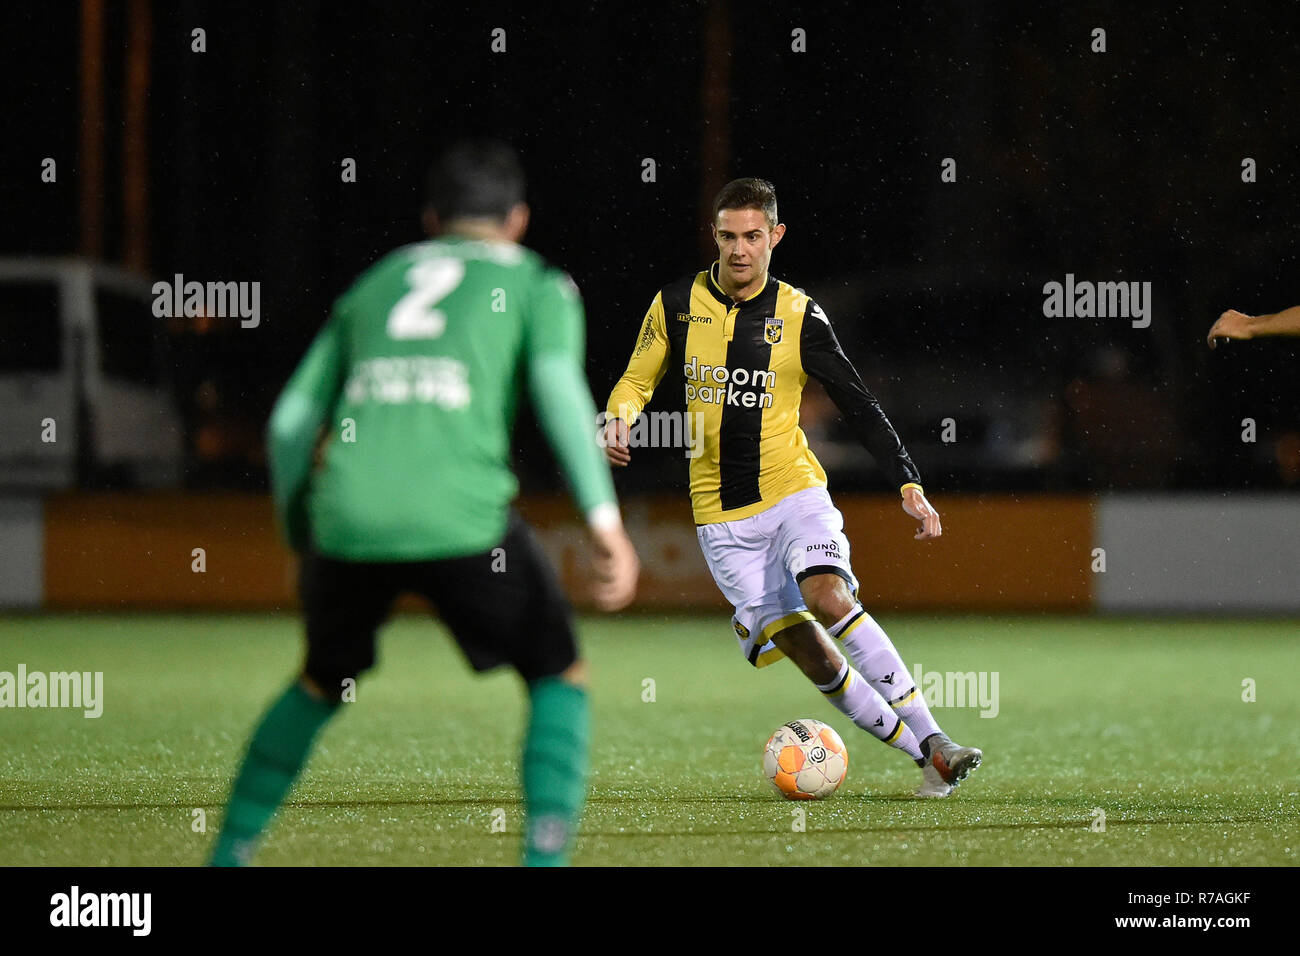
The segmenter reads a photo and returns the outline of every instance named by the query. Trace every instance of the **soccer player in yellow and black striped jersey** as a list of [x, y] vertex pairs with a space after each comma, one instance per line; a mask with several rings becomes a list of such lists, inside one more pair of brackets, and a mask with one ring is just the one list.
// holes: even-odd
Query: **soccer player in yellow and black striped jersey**
[[720, 257], [708, 269], [665, 286], [655, 297], [645, 317], [628, 368], [609, 396], [604, 441], [608, 458], [617, 467], [630, 463], [629, 432], [672, 362], [684, 370], [683, 410], [698, 425], [681, 433], [702, 436], [703, 448], [692, 448], [690, 491], [700, 545], [718, 586], [736, 609], [732, 623], [746, 659], [759, 667], [788, 656], [837, 708], [870, 734], [908, 754], [924, 771], [917, 796], [944, 797], [983, 759], [980, 750], [957, 745], [941, 731], [889, 638], [857, 600], [858, 582], [852, 572], [842, 518], [826, 491], [826, 476], [799, 426], [800, 398], [809, 375], [819, 380], [868, 450], [900, 489], [903, 510], [921, 523], [916, 539], [940, 536], [940, 516], [925, 498], [919, 473], [890, 422], [842, 350], [824, 311], [802, 291], [769, 275], [770, 255], [787, 230], [778, 220], [774, 187], [762, 179], [740, 179], [726, 185], [715, 200], [711, 227]]

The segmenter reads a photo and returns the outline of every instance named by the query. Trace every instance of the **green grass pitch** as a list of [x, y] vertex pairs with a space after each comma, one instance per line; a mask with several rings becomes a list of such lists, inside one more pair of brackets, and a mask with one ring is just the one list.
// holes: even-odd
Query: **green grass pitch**
[[[920, 773], [904, 756], [869, 738], [829, 706], [787, 662], [756, 672], [741, 659], [724, 615], [706, 618], [588, 617], [580, 625], [593, 673], [593, 776], [575, 863], [593, 865], [1294, 865], [1300, 861], [1300, 783], [1295, 768], [1300, 742], [1300, 647], [1295, 620], [1165, 620], [1058, 617], [880, 617], [907, 662], [929, 670], [998, 672], [1000, 712], [990, 720], [971, 707], [935, 710], [952, 737], [984, 748], [985, 765], [946, 801], [909, 800]], [[96, 720], [68, 710], [0, 709], [0, 865], [195, 865], [205, 860], [242, 747], [258, 717], [298, 664], [300, 624], [291, 616], [54, 615], [0, 620], [0, 669], [103, 671], [105, 712]], [[260, 865], [515, 864], [522, 813], [516, 784], [523, 704], [520, 682], [510, 673], [474, 677], [437, 624], [412, 616], [397, 618], [382, 634], [379, 664], [329, 727], [256, 860]], [[760, 775], [760, 750], [771, 730], [795, 717], [816, 717], [836, 727], [851, 753], [847, 781], [827, 802], [787, 803]], [[1255, 680], [1255, 702], [1242, 701], [1245, 678]], [[795, 831], [796, 806], [806, 811], [806, 830]], [[654, 702], [642, 700], [645, 679], [654, 680]], [[206, 833], [196, 832], [196, 810], [206, 811]], [[1093, 830], [1098, 808], [1105, 813], [1105, 832]]]

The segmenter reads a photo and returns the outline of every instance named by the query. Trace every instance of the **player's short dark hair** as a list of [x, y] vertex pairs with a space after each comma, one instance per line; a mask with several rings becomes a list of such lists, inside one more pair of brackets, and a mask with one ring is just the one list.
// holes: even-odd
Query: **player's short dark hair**
[[425, 204], [433, 209], [444, 222], [461, 218], [492, 218], [503, 221], [513, 206], [524, 201], [526, 183], [522, 166], [514, 149], [503, 142], [489, 139], [462, 140], [448, 148], [429, 169]]
[[770, 227], [774, 227], [778, 221], [777, 200], [774, 185], [767, 180], [756, 178], [743, 178], [734, 180], [723, 187], [715, 199], [713, 207], [713, 222], [716, 223], [719, 212], [725, 209], [730, 210], [752, 208], [762, 211]]

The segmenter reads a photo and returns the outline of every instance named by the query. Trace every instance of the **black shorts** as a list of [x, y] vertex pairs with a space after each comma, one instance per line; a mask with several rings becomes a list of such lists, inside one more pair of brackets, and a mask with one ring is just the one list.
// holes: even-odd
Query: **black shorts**
[[569, 605], [555, 575], [523, 520], [512, 512], [505, 537], [498, 547], [474, 556], [415, 562], [353, 562], [312, 553], [303, 557], [299, 586], [306, 622], [307, 656], [304, 672], [326, 690], [339, 687], [344, 678], [355, 678], [374, 664], [376, 635], [400, 593], [412, 592], [430, 600], [476, 672], [508, 663], [528, 682], [560, 673], [576, 661], [577, 652]]

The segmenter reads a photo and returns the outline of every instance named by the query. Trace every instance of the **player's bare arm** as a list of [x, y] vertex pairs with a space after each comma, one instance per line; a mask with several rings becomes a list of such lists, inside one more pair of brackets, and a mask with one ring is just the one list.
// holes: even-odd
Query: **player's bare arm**
[[1277, 313], [1252, 316], [1233, 309], [1223, 312], [1207, 334], [1207, 343], [1211, 349], [1215, 348], [1220, 340], [1245, 340], [1258, 337], [1273, 336], [1300, 336], [1300, 306], [1295, 306]]

